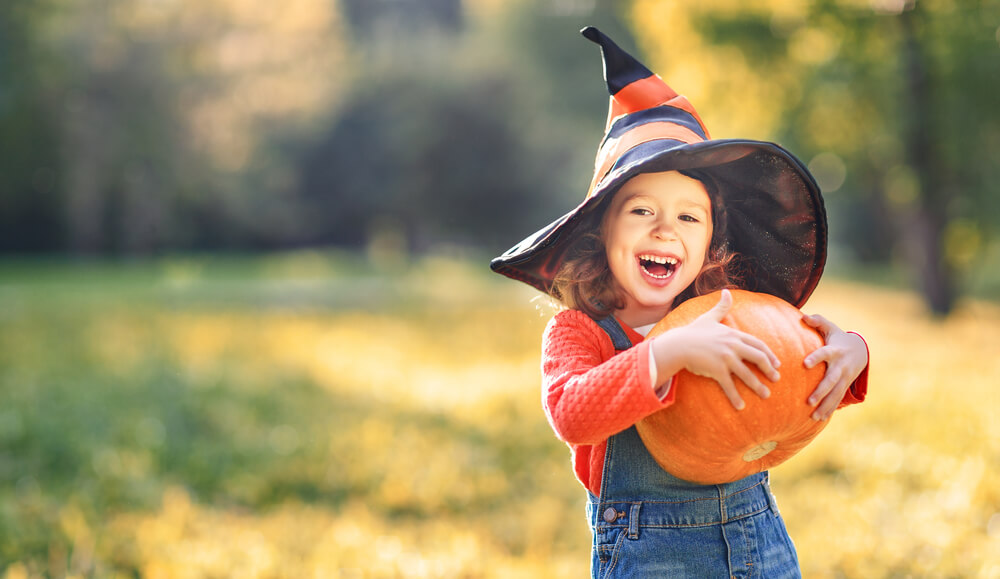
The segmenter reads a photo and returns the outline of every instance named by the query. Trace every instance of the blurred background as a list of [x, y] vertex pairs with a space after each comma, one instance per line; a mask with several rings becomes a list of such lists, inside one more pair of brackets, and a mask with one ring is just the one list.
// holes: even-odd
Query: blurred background
[[669, 1], [665, 0], [4, 0], [0, 7], [0, 577], [585, 577], [590, 559], [582, 489], [572, 477], [567, 450], [552, 436], [539, 405], [538, 344], [552, 306], [527, 288], [488, 272], [488, 260], [577, 204], [587, 189], [608, 106], [598, 48], [577, 33], [586, 24], [600, 27], [692, 101], [714, 137], [775, 140], [795, 152], [812, 170], [824, 192], [830, 217], [831, 255], [825, 280], [806, 308], [864, 334], [872, 346], [871, 399], [839, 413], [816, 443], [771, 476], [807, 577], [1000, 577], [1000, 398], [995, 392], [1000, 342], [1000, 0]]

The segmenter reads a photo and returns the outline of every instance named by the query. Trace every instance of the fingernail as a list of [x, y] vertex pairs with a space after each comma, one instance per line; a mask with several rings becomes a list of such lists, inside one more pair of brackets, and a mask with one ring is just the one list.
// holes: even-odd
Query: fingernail
[[813, 359], [809, 357], [808, 357], [804, 359], [804, 364], [807, 368], [811, 368], [813, 365]]
[[743, 401], [739, 401], [735, 407], [738, 410], [742, 410], [745, 408], [745, 404]]
[[762, 394], [761, 392], [761, 397], [766, 399], [770, 396], [771, 392], [767, 387], [763, 387]]
[[822, 419], [818, 412], [814, 412], [811, 416], [812, 419], [816, 421], [821, 421]]
[[810, 397], [807, 401], [807, 403], [811, 406], [815, 406], [817, 402], [818, 401], [814, 398]]
[[781, 376], [776, 370], [771, 376], [771, 378], [770, 378], [772, 382], [777, 382], [780, 380]]

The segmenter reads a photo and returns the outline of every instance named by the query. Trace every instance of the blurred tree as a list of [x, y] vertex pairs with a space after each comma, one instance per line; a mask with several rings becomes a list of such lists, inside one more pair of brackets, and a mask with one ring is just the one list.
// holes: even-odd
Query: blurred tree
[[[621, 31], [612, 1], [540, 3], [521, 0], [503, 4], [477, 0], [466, 3], [467, 12], [455, 13], [446, 1], [427, 6], [414, 2], [364, 4], [346, 10], [349, 19], [361, 21], [354, 31], [359, 44], [357, 88], [323, 138], [302, 158], [299, 201], [305, 209], [301, 221], [302, 243], [331, 243], [358, 246], [376, 242], [387, 232], [404, 237], [409, 248], [420, 251], [441, 243], [460, 243], [499, 252], [572, 207], [584, 194], [591, 177], [593, 158], [601, 135], [607, 102], [599, 50], [576, 32], [585, 24], [595, 23]], [[392, 28], [393, 34], [365, 34], [364, 30]]]
[[5, 0], [0, 6], [0, 176], [0, 251], [51, 251], [62, 245], [60, 216], [53, 210], [60, 202], [58, 121], [52, 113], [57, 104], [53, 88], [53, 59], [38, 39], [41, 24], [51, 11], [51, 6], [31, 0]]
[[294, 0], [264, 6], [254, 0], [151, 2], [108, 0], [95, 5], [78, 0], [50, 3], [5, 2], [3, 45], [11, 56], [0, 71], [0, 138], [5, 145], [4, 167], [11, 169], [0, 190], [0, 252], [33, 248], [87, 253], [145, 254], [162, 250], [223, 247], [268, 248], [309, 243], [366, 244], [387, 231], [403, 231], [413, 249], [456, 242], [500, 251], [575, 204], [586, 188], [606, 106], [598, 49], [580, 38], [578, 28], [597, 23], [627, 44], [630, 38], [612, 0], [513, 0], [358, 1]]
[[[843, 239], [862, 257], [884, 258], [887, 232], [895, 250], [909, 266], [932, 311], [943, 314], [951, 310], [956, 290], [955, 272], [968, 267], [1000, 217], [997, 197], [1000, 168], [988, 159], [1000, 139], [1000, 113], [994, 103], [1000, 90], [999, 1], [992, 0], [958, 3], [947, 0], [815, 0], [810, 2], [705, 0], [696, 4], [635, 0], [633, 7], [637, 31], [657, 70], [695, 103], [716, 137], [738, 136], [781, 140], [809, 162], [833, 205], [845, 206], [844, 218], [862, 223], [847, 223], [851, 236]], [[845, 197], [829, 195], [843, 189]]]
[[528, 231], [529, 217], [550, 210], [552, 197], [537, 193], [554, 187], [554, 176], [546, 171], [548, 152], [532, 149], [517, 133], [512, 96], [502, 80], [478, 79], [453, 87], [439, 81], [400, 77], [384, 79], [362, 90], [347, 104], [326, 138], [304, 158], [301, 174], [302, 203], [307, 209], [300, 224], [304, 242], [362, 247], [390, 229], [403, 234], [410, 249], [420, 251], [445, 241], [496, 248], [510, 241], [511, 231]]
[[57, 112], [63, 132], [61, 140], [68, 249], [75, 253], [94, 254], [105, 252], [145, 253], [163, 247], [171, 241], [174, 195], [188, 174], [180, 169], [180, 156], [184, 154], [177, 113], [172, 106], [176, 88], [166, 73], [165, 47], [149, 36], [138, 41], [115, 20], [127, 1], [114, 0], [94, 6], [70, 5], [60, 16], [58, 24], [67, 28], [60, 40], [63, 59], [62, 109]]
[[[302, 218], [303, 243], [333, 243], [360, 246], [378, 241], [388, 230], [404, 237], [410, 249], [423, 250], [440, 243], [461, 243], [500, 252], [575, 205], [584, 195], [591, 178], [594, 157], [602, 132], [608, 97], [602, 77], [600, 50], [579, 36], [578, 29], [595, 23], [627, 42], [630, 38], [619, 18], [620, 7], [610, 0], [516, 1], [469, 0], [460, 14], [453, 9], [458, 3], [345, 3], [345, 10], [359, 45], [357, 89], [323, 138], [304, 156], [300, 173], [300, 198], [307, 209]], [[368, 33], [377, 29], [391, 34]]]
[[408, 37], [407, 31], [418, 30], [432, 30], [436, 33], [455, 33], [461, 31], [464, 19], [461, 0], [341, 0], [344, 13], [350, 25], [351, 33], [357, 43], [369, 42], [376, 44], [393, 44]]
[[561, 201], [565, 210], [575, 206], [584, 196], [592, 178], [594, 158], [603, 135], [609, 98], [603, 76], [603, 66], [600, 48], [583, 38], [579, 31], [587, 25], [597, 26], [628, 50], [635, 50], [634, 37], [623, 19], [625, 7], [615, 0], [562, 0], [557, 2], [522, 2], [508, 11], [505, 30], [506, 52], [520, 79], [522, 90], [531, 91], [531, 99], [521, 112], [525, 124], [538, 127], [538, 132], [554, 146], [566, 148], [568, 155], [563, 176], [564, 188]]
[[[253, 0], [217, 0], [169, 2], [104, 1], [96, 4], [79, 0], [40, 3], [13, 0], [0, 7], [0, 165], [5, 174], [0, 187], [0, 251], [65, 250], [80, 254], [111, 253], [143, 254], [167, 248], [215, 247], [275, 242], [295, 212], [277, 202], [290, 187], [289, 160], [276, 154], [281, 149], [268, 144], [311, 132], [316, 120], [337, 107], [339, 89], [349, 76], [335, 3], [324, 0], [292, 0], [267, 7]], [[267, 221], [278, 231], [263, 233]]]

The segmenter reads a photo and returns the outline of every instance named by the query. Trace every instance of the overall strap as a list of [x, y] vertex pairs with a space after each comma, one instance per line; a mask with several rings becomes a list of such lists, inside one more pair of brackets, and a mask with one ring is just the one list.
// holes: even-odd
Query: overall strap
[[595, 320], [598, 325], [608, 334], [612, 341], [614, 347], [616, 351], [621, 351], [632, 347], [633, 344], [620, 324], [612, 315], [599, 320]]
[[[662, 469], [649, 453], [634, 426], [612, 436], [608, 439], [605, 454], [605, 467], [602, 476], [601, 497], [593, 497], [599, 501], [626, 497], [630, 500], [644, 500], [640, 497], [658, 496], [672, 496], [677, 488], [691, 487], [692, 483], [677, 479]], [[609, 336], [616, 351], [622, 351], [634, 346], [618, 320], [613, 315], [595, 321]]]

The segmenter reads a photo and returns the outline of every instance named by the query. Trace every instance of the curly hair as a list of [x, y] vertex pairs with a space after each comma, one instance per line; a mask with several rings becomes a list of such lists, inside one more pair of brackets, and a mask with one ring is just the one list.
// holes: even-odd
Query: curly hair
[[[554, 278], [551, 294], [567, 308], [579, 310], [596, 319], [606, 317], [616, 310], [623, 308], [625, 304], [624, 296], [612, 274], [607, 259], [605, 246], [600, 231], [600, 220], [595, 218], [567, 251], [566, 256]], [[681, 292], [674, 300], [674, 308], [687, 299], [722, 289], [738, 287], [742, 280], [740, 256], [728, 248], [725, 238], [726, 220], [726, 211], [717, 181], [706, 170], [680, 170], [683, 175], [701, 181], [710, 197], [713, 232], [703, 267], [692, 284]]]

